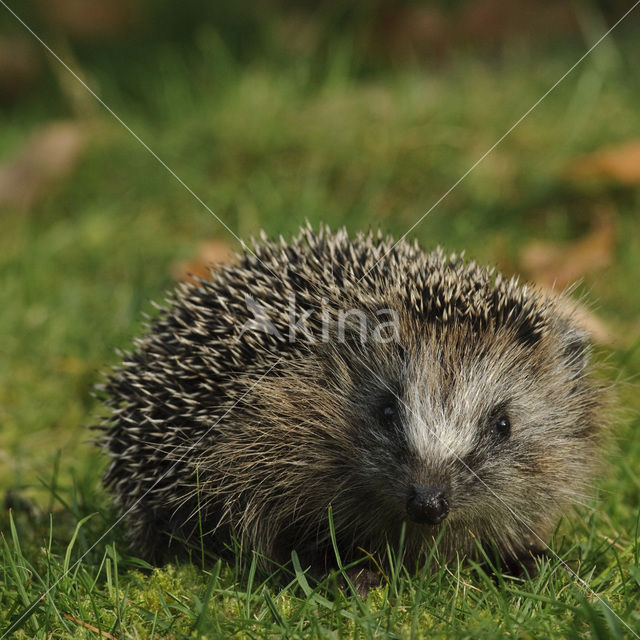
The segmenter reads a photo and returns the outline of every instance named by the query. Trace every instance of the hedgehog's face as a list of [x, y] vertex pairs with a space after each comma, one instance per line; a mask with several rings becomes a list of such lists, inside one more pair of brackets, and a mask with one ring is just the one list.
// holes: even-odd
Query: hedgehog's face
[[495, 539], [514, 547], [517, 537], [546, 535], [557, 517], [560, 505], [583, 494], [585, 471], [592, 465], [594, 416], [597, 401], [584, 373], [585, 346], [575, 333], [569, 341], [566, 330], [532, 343], [521, 341], [507, 331], [481, 335], [459, 327], [455, 330], [428, 337], [417, 349], [388, 351], [383, 369], [372, 362], [365, 363], [370, 375], [361, 377], [357, 389], [360, 420], [356, 428], [360, 436], [357, 486], [366, 487], [363, 504], [378, 506], [377, 517], [388, 522], [407, 520], [412, 528], [426, 530], [442, 523], [467, 540], [454, 542], [457, 549], [468, 547], [470, 530], [477, 537]]

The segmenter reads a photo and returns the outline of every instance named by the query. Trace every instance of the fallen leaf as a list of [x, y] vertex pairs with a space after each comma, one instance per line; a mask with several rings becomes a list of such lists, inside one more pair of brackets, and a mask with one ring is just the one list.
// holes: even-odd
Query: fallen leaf
[[25, 210], [31, 207], [47, 193], [51, 186], [71, 172], [76, 165], [86, 144], [86, 131], [75, 122], [56, 122], [37, 130], [13, 158], [0, 166], [0, 208], [10, 208]]
[[566, 175], [570, 180], [579, 181], [594, 180], [611, 182], [625, 186], [640, 185], [640, 140], [634, 140], [617, 146], [605, 148], [578, 158], [566, 169]]
[[220, 240], [209, 240], [199, 245], [196, 257], [192, 260], [176, 262], [173, 266], [172, 271], [172, 275], [175, 280], [193, 283], [197, 283], [196, 278], [205, 279], [210, 279], [210, 271], [216, 264], [229, 263], [233, 261], [235, 253], [227, 243]]
[[77, 618], [66, 613], [62, 612], [62, 616], [78, 625], [79, 625], [92, 632], [100, 635], [100, 636], [109, 640], [117, 640], [117, 638], [111, 634], [105, 631], [101, 630], [95, 626], [87, 623]]
[[589, 335], [591, 340], [595, 343], [603, 345], [612, 345], [616, 342], [613, 331], [609, 328], [605, 322], [583, 304], [566, 297], [559, 297], [556, 291], [549, 291], [547, 292], [559, 298], [560, 303], [567, 316], [569, 316]]
[[532, 281], [546, 288], [564, 289], [587, 274], [610, 265], [613, 259], [616, 237], [614, 218], [609, 212], [602, 212], [598, 217], [593, 230], [582, 238], [571, 244], [558, 245], [540, 241], [532, 242], [523, 248], [520, 257], [520, 270]]
[[563, 310], [575, 320], [591, 337], [594, 342], [601, 344], [612, 344], [614, 340], [613, 333], [601, 319], [584, 305], [565, 297], [559, 297], [559, 293], [589, 273], [599, 270], [610, 265], [613, 260], [616, 238], [614, 217], [609, 211], [601, 211], [597, 217], [592, 231], [572, 244], [559, 245], [538, 241], [529, 243], [521, 252], [519, 271], [529, 280], [535, 284], [546, 294], [559, 299]]

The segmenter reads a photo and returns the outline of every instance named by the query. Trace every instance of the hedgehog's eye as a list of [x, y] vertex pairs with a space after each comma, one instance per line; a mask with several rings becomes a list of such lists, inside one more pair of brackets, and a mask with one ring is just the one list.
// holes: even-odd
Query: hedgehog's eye
[[509, 437], [511, 430], [511, 426], [510, 421], [508, 417], [504, 415], [500, 415], [494, 422], [493, 427], [493, 433], [498, 437], [502, 439]]
[[390, 397], [385, 399], [381, 406], [379, 411], [381, 420], [384, 425], [389, 427], [394, 425], [398, 418], [398, 413], [399, 413], [397, 401], [395, 397]]

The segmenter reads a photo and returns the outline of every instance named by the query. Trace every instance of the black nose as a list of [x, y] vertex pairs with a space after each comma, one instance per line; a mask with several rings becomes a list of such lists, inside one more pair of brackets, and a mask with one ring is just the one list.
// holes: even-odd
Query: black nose
[[440, 523], [446, 518], [449, 512], [449, 507], [444, 490], [438, 487], [428, 487], [421, 485], [413, 485], [409, 491], [406, 507], [407, 512], [410, 519], [419, 524], [430, 524], [435, 525]]

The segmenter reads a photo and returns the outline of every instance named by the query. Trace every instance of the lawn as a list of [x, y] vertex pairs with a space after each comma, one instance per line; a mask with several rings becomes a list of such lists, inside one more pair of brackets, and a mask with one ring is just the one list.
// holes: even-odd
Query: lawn
[[[6, 109], [0, 122], [0, 163], [9, 162], [44, 124], [63, 118], [79, 128], [85, 147], [76, 166], [27, 209], [9, 206], [1, 210], [0, 257], [0, 487], [7, 503], [0, 515], [0, 634], [11, 632], [18, 638], [278, 638], [456, 638], [633, 637], [640, 632], [640, 393], [640, 186], [611, 180], [569, 180], [567, 170], [583, 154], [635, 138], [640, 130], [640, 42], [636, 30], [614, 32], [445, 197], [451, 186], [578, 60], [594, 39], [590, 35], [539, 48], [507, 46], [493, 53], [457, 50], [440, 65], [380, 65], [364, 70], [348, 37], [340, 37], [325, 54], [284, 60], [268, 52], [239, 61], [210, 27], [203, 26], [189, 48], [168, 45], [141, 59], [75, 55], [74, 62], [102, 98], [202, 202], [197, 199], [113, 117], [58, 70], [22, 106]], [[213, 239], [238, 248], [220, 220], [243, 240], [259, 232], [289, 235], [307, 220], [355, 230], [380, 227], [399, 237], [429, 211], [412, 232], [425, 249], [440, 245], [512, 272], [521, 270], [523, 253], [536, 242], [569, 248], [589, 233], [604, 211], [616, 237], [609, 259], [598, 269], [585, 268], [574, 295], [583, 298], [611, 337], [595, 347], [598, 375], [616, 384], [616, 410], [611, 417], [611, 450], [593, 502], [563, 517], [538, 576], [529, 580], [503, 578], [470, 561], [413, 576], [397, 568], [364, 601], [333, 583], [311, 587], [302, 571], [287, 585], [255, 572], [254, 564], [208, 560], [152, 568], [128, 550], [124, 531], [100, 481], [105, 462], [92, 443], [89, 429], [103, 410], [91, 393], [102, 374], [142, 329], [143, 318], [173, 285], [177, 262], [194, 259], [199, 243]]]

